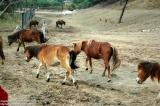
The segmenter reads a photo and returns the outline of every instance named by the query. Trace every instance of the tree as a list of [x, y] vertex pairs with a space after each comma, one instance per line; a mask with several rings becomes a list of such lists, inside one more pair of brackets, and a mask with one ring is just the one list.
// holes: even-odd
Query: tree
[[128, 2], [128, 0], [126, 0], [125, 4], [122, 10], [122, 12], [119, 19], [119, 23], [121, 23], [122, 18], [125, 10], [126, 8], [126, 6]]

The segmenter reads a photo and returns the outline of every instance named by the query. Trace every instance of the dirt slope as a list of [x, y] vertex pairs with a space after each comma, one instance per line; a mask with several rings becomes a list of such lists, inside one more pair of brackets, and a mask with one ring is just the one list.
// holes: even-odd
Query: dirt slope
[[[48, 43], [58, 44], [62, 44], [71, 46], [73, 42], [85, 39], [95, 39], [99, 41], [106, 41], [117, 47], [122, 64], [117, 70], [113, 72], [112, 78], [112, 82], [108, 83], [106, 77], [102, 77], [101, 75], [103, 71], [103, 61], [94, 60], [93, 63], [94, 67], [93, 74], [89, 74], [89, 72], [85, 70], [85, 54], [81, 53], [78, 57], [77, 64], [81, 67], [75, 71], [75, 76], [79, 83], [79, 88], [77, 91], [75, 88], [69, 81], [67, 85], [62, 86], [60, 83], [64, 78], [65, 72], [60, 66], [56, 67], [49, 67], [52, 73], [51, 82], [47, 83], [45, 82], [46, 76], [46, 72], [42, 69], [39, 80], [35, 78], [35, 73], [39, 62], [35, 59], [28, 63], [24, 61], [23, 47], [21, 48], [19, 54], [15, 53], [18, 44], [13, 44], [10, 48], [7, 44], [7, 36], [10, 32], [0, 32], [0, 35], [2, 35], [4, 40], [4, 50], [6, 57], [6, 61], [4, 66], [0, 65], [0, 84], [8, 91], [11, 106], [81, 106], [153, 106], [156, 97], [159, 91], [158, 84], [154, 83], [149, 79], [142, 85], [138, 85], [135, 80], [137, 74], [136, 69], [138, 62], [142, 60], [151, 60], [160, 62], [159, 57], [160, 59], [160, 38], [159, 34], [160, 30], [160, 15], [159, 10], [152, 10], [151, 9], [149, 13], [148, 10], [136, 9], [127, 10], [125, 14], [124, 20], [126, 20], [121, 24], [117, 24], [117, 20], [119, 16], [120, 10], [118, 9], [101, 9], [89, 8], [91, 9], [81, 10], [76, 13], [72, 15], [66, 15], [64, 16], [46, 13], [48, 14], [37, 14], [38, 19], [45, 19], [49, 25], [49, 30], [48, 37], [50, 38]], [[55, 28], [55, 21], [60, 18], [66, 20], [66, 25], [63, 29]], [[31, 43], [25, 45], [32, 45], [37, 43]], [[104, 21], [107, 19], [107, 22]], [[100, 22], [100, 18], [102, 19]]]

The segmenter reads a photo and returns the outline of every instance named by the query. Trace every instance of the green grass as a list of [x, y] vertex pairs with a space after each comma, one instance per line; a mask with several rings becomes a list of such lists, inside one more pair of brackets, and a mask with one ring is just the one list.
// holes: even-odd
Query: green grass
[[0, 18], [0, 29], [3, 28], [7, 28], [5, 27], [10, 28], [14, 28], [18, 25], [21, 25], [21, 16], [19, 15], [6, 15], [2, 18]]

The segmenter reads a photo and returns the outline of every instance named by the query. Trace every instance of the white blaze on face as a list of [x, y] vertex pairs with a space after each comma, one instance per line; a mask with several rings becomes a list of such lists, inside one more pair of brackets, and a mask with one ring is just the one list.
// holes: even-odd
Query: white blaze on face
[[25, 58], [26, 62], [28, 59], [26, 56]]
[[136, 79], [137, 82], [141, 80], [140, 79], [138, 76]]

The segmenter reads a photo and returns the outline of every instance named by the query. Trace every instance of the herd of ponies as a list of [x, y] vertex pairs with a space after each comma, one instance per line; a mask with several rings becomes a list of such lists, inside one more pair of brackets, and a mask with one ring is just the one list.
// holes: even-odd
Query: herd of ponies
[[[66, 46], [61, 45], [49, 44], [46, 43], [48, 40], [44, 34], [43, 29], [42, 31], [38, 30], [37, 25], [38, 27], [39, 22], [35, 20], [32, 20], [29, 25], [29, 29], [22, 29], [8, 36], [8, 41], [9, 47], [13, 42], [18, 42], [17, 52], [18, 51], [19, 51], [20, 46], [23, 45], [24, 51], [24, 53], [26, 57], [26, 61], [29, 62], [32, 57], [33, 57], [37, 58], [40, 62], [39, 66], [38, 67], [36, 78], [38, 79], [41, 66], [44, 66], [47, 72], [47, 80], [45, 81], [49, 82], [50, 78], [50, 73], [47, 69], [48, 66], [52, 64], [57, 65], [59, 65], [55, 63], [59, 63], [65, 70], [66, 74], [62, 84], [65, 84], [65, 81], [69, 78], [71, 78], [74, 85], [78, 88], [78, 84], [74, 75], [74, 69], [79, 68], [75, 63], [76, 58], [81, 51], [82, 51], [86, 54], [86, 58], [87, 57], [85, 62], [86, 66], [86, 70], [88, 70], [88, 60], [89, 62], [90, 68], [90, 72], [91, 74], [93, 70], [92, 65], [92, 59], [102, 59], [104, 63], [104, 70], [102, 74], [102, 76], [106, 76], [105, 75], [106, 70], [108, 70], [108, 74], [107, 78], [109, 83], [111, 80], [111, 74], [114, 70], [120, 66], [121, 62], [118, 55], [118, 50], [114, 46], [107, 42], [98, 42], [94, 40], [86, 40], [73, 43], [73, 49], [71, 49]], [[138, 70], [138, 74], [136, 80], [138, 84], [142, 84], [149, 76], [152, 80], [157, 79], [159, 83], [160, 79], [160, 63], [156, 62], [143, 61], [143, 62], [138, 63], [137, 70]], [[0, 38], [0, 55], [2, 59], [2, 64], [4, 64], [5, 56], [3, 50], [3, 41], [1, 35]], [[40, 44], [38, 45], [37, 45], [25, 47], [25, 42], [32, 42], [35, 41]], [[56, 22], [56, 26], [58, 27], [66, 24], [64, 20], [59, 20]], [[112, 65], [111, 62], [111, 58], [112, 60]]]

